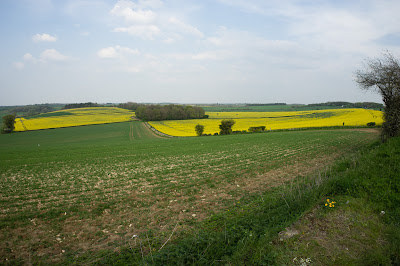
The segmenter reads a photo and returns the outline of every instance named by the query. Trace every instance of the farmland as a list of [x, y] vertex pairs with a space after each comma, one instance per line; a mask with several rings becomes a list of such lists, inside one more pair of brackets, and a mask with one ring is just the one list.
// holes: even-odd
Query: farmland
[[222, 119], [234, 119], [236, 123], [233, 128], [234, 131], [247, 131], [249, 127], [258, 126], [266, 126], [267, 130], [293, 129], [298, 128], [332, 127], [343, 126], [365, 126], [370, 122], [375, 122], [376, 125], [382, 125], [382, 111], [363, 109], [332, 109], [330, 110], [318, 110], [291, 112], [207, 112], [208, 119], [179, 120], [167, 121], [154, 121], [149, 123], [159, 131], [172, 136], [196, 136], [194, 128], [197, 124], [201, 124], [205, 126], [204, 134], [213, 134], [219, 132], [219, 125]]
[[138, 253], [141, 249], [141, 243], [132, 236], [146, 237], [151, 248], [160, 249], [175, 228], [174, 238], [213, 214], [226, 212], [245, 201], [248, 196], [260, 194], [287, 181], [324, 169], [340, 156], [352, 154], [365, 147], [378, 138], [378, 132], [374, 129], [269, 132], [264, 134], [253, 134], [196, 138], [162, 138], [152, 135], [140, 121], [17, 133], [0, 136], [0, 168], [1, 174], [0, 193], [0, 257], [12, 263], [62, 262], [68, 258], [86, 257], [85, 263], [93, 263], [95, 256], [105, 250], [118, 252], [121, 247], [130, 247]]
[[99, 124], [121, 122], [125, 122], [130, 120], [134, 116], [133, 112], [124, 109], [113, 107], [97, 107], [93, 108], [83, 108], [63, 110], [41, 114], [24, 118], [16, 118], [15, 131], [37, 130], [53, 128], [58, 128], [76, 126]]

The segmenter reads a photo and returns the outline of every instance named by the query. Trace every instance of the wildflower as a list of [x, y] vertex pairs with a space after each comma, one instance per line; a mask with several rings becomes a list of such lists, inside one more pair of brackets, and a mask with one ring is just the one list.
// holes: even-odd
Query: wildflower
[[331, 208], [335, 207], [336, 201], [330, 201], [328, 198], [325, 204], [325, 206]]

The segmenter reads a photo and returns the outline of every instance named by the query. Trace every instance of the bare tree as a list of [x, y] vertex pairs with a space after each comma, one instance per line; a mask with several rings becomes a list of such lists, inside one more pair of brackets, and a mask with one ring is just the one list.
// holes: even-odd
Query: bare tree
[[381, 94], [385, 106], [384, 111], [384, 119], [382, 137], [383, 140], [390, 137], [399, 136], [400, 134], [400, 62], [388, 51], [383, 54], [383, 58], [368, 59], [365, 65], [365, 69], [355, 71], [355, 80], [361, 89], [366, 90], [371, 90], [376, 91]]

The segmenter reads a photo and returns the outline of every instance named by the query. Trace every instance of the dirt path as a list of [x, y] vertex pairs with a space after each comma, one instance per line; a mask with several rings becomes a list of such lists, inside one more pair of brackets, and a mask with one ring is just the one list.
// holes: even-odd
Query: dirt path
[[144, 122], [134, 122], [130, 123], [130, 129], [129, 136], [130, 140], [150, 139], [155, 138], [166, 138], [163, 136], [161, 136], [152, 131], [148, 126], [146, 126]]

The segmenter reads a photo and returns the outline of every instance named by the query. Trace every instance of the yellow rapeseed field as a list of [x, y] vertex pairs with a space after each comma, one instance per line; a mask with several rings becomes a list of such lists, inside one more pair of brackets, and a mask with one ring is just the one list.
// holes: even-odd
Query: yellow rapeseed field
[[266, 126], [266, 130], [290, 129], [299, 128], [325, 127], [338, 126], [352, 126], [366, 126], [367, 123], [374, 122], [378, 125], [382, 125], [382, 112], [373, 110], [361, 109], [333, 109], [329, 110], [319, 110], [288, 112], [210, 112], [206, 113], [210, 117], [207, 119], [182, 120], [160, 121], [150, 122], [150, 125], [159, 131], [172, 136], [195, 136], [196, 134], [194, 129], [197, 124], [205, 125], [205, 129], [204, 133], [209, 134], [213, 134], [219, 131], [219, 125], [222, 119], [233, 119], [237, 122], [233, 127], [234, 131], [239, 131], [247, 130], [251, 127], [258, 126]]
[[128, 110], [115, 107], [92, 107], [88, 108], [82, 108], [62, 110], [43, 114], [36, 117], [16, 118], [15, 131], [20, 131], [31, 130], [35, 130], [66, 127], [86, 125], [101, 124], [108, 123], [129, 121], [135, 114], [134, 112]]

